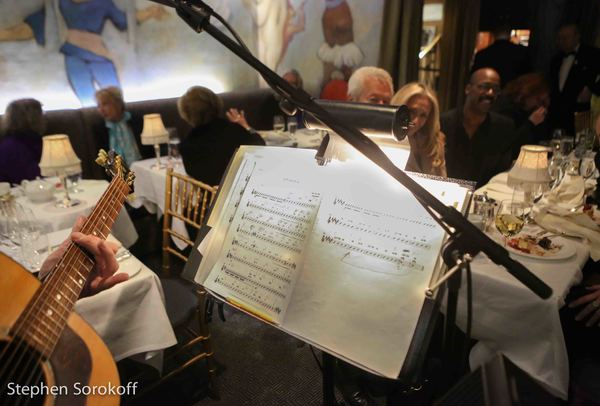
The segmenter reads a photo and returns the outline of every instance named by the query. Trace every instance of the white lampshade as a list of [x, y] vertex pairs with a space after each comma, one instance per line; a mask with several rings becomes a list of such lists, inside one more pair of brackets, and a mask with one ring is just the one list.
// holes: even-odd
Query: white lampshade
[[161, 118], [160, 114], [148, 114], [144, 115], [144, 121], [143, 130], [141, 136], [141, 141], [143, 145], [153, 145], [157, 144], [168, 143], [169, 139], [169, 134], [164, 125]]
[[519, 155], [514, 165], [508, 173], [507, 185], [514, 187], [523, 187], [540, 185], [545, 186], [549, 185], [551, 179], [548, 172], [548, 161], [547, 154], [548, 150], [546, 147], [535, 145], [525, 145], [521, 147]]
[[42, 156], [39, 164], [42, 176], [54, 176], [69, 175], [81, 173], [81, 161], [74, 152], [68, 136], [64, 134], [43, 136]]

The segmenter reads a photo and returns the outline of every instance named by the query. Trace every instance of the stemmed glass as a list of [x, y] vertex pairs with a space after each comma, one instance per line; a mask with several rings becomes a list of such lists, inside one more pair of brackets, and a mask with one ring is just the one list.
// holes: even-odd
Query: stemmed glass
[[495, 225], [499, 232], [505, 237], [504, 240], [506, 246], [507, 239], [516, 235], [521, 231], [525, 223], [525, 217], [526, 203], [512, 200], [504, 200], [500, 202], [495, 219]]
[[78, 188], [79, 183], [81, 180], [82, 176], [81, 172], [73, 174], [67, 176], [67, 180], [71, 185], [70, 189], [69, 187], [69, 192], [72, 193], [79, 193], [83, 192], [83, 189]]

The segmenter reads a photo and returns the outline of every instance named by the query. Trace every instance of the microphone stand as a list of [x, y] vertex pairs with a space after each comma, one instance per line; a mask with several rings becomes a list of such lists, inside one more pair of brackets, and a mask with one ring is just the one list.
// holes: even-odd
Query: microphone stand
[[[326, 110], [314, 101], [310, 95], [301, 89], [294, 88], [250, 53], [245, 46], [234, 41], [210, 23], [210, 17], [217, 14], [201, 0], [157, 0], [162, 4], [174, 7], [181, 18], [196, 32], [206, 32], [256, 70], [277, 93], [303, 110], [310, 113], [408, 189], [423, 206], [428, 213], [447, 231], [450, 240], [447, 245], [451, 251], [445, 249], [442, 255], [449, 268], [460, 270], [465, 268], [464, 264], [468, 262], [480, 252], [484, 252], [493, 262], [504, 267], [508, 272], [541, 298], [545, 299], [551, 296], [552, 289], [520, 263], [511, 258], [506, 250], [465, 219], [461, 213], [452, 207], [446, 206], [411, 178], [402, 170], [396, 167], [374, 142], [355, 128], [337, 120]], [[452, 323], [455, 313], [455, 297], [452, 309], [448, 309]], [[453, 276], [445, 276], [444, 280], [453, 277], [458, 277], [461, 273], [457, 273]]]

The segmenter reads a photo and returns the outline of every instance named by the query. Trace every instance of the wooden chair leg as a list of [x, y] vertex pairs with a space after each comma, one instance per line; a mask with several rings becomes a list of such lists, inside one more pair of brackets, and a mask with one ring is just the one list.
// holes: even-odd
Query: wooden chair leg
[[202, 343], [204, 351], [206, 354], [206, 361], [208, 369], [209, 379], [209, 396], [214, 399], [218, 400], [220, 397], [217, 385], [216, 372], [216, 366], [213, 357], [213, 352], [211, 338], [206, 319], [206, 313], [207, 291], [202, 287], [197, 288], [198, 302], [198, 311], [197, 311], [200, 333], [202, 335], [207, 338]]

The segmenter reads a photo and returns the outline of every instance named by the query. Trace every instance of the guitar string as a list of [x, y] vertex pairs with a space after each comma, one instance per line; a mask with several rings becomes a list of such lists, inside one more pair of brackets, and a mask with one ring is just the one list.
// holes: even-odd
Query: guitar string
[[[118, 179], [115, 183], [114, 178], [106, 192], [98, 202], [97, 207], [104, 210], [106, 205], [112, 200], [116, 200], [115, 198], [120, 196], [113, 196], [120, 193], [122, 201], [126, 198], [126, 194], [119, 190], [113, 185], [118, 185]], [[78, 262], [81, 264], [81, 257], [83, 256], [87, 257], [76, 245], [71, 243], [68, 247], [63, 257], [64, 259], [67, 254], [70, 254], [66, 261], [61, 259], [57, 265], [62, 264], [69, 267], [75, 265], [71, 262]], [[22, 329], [29, 323], [31, 323], [31, 313], [43, 295], [41, 294], [37, 296], [33, 305], [29, 307], [29, 314], [25, 314], [19, 326], [15, 331], [14, 335], [17, 337], [21, 337]], [[57, 288], [58, 282], [62, 282], [64, 285], [64, 279], [69, 276], [64, 273], [60, 273], [57, 277], [51, 279], [51, 283], [44, 287], [45, 291], [51, 291]], [[85, 232], [91, 226], [92, 230], [97, 227], [97, 223], [100, 223], [100, 216], [92, 216], [84, 224], [81, 231]], [[5, 358], [6, 354], [11, 346], [13, 339], [8, 343], [0, 356], [0, 359]], [[25, 347], [28, 345], [23, 338], [18, 341], [17, 347]], [[60, 311], [65, 323], [71, 311], [68, 311], [66, 317], [64, 315], [66, 308]], [[32, 361], [37, 363], [37, 360], [32, 360], [33, 355], [30, 355], [29, 365]], [[1, 376], [6, 374], [6, 368], [4, 368], [0, 373]], [[20, 358], [15, 365], [21, 365], [22, 360]], [[110, 219], [114, 222], [119, 211], [116, 211], [114, 219]], [[5, 366], [9, 364], [10, 360], [3, 362]], [[55, 341], [54, 346], [60, 337], [61, 332]], [[48, 347], [47, 346], [42, 349], [48, 352]], [[15, 348], [12, 353], [12, 356], [17, 352]], [[54, 348], [50, 348], [49, 354], [51, 354]], [[81, 288], [81, 289], [85, 288], [85, 285]], [[14, 373], [14, 369], [10, 372]], [[119, 203], [118, 200], [114, 203]]]
[[[36, 357], [33, 352], [31, 352], [26, 366], [22, 370], [21, 376], [17, 378], [17, 382], [36, 383], [41, 378], [42, 370], [34, 368], [38, 362], [40, 357]], [[80, 260], [82, 256], [86, 257], [86, 255], [73, 244], [75, 254], [69, 257], [67, 267], [71, 268], [74, 264], [70, 262], [78, 262], [82, 265]], [[99, 201], [98, 205], [100, 213], [104, 211], [104, 207], [106, 203], [111, 201], [113, 196], [118, 190], [114, 190], [114, 188], [110, 188], [106, 194], [107, 198]], [[89, 220], [82, 226], [82, 231], [86, 233], [86, 229], [90, 229], [94, 230], [97, 226], [99, 218], [98, 216], [91, 216]], [[59, 274], [56, 279], [52, 279], [47, 289], [51, 291], [57, 287], [52, 285], [52, 282], [57, 281], [53, 284], [58, 285], [58, 280], [63, 280], [66, 274], [64, 272]], [[30, 371], [29, 375], [26, 380], [23, 381], [23, 372], [27, 371]], [[51, 348], [50, 351], [45, 350], [49, 353], [48, 358], [55, 348]], [[22, 360], [19, 360], [15, 365], [22, 365]], [[56, 345], [57, 341], [55, 341], [54, 346]], [[68, 312], [67, 317], [70, 312]], [[66, 319], [64, 321], [66, 324]]]
[[[38, 382], [41, 379], [42, 371], [33, 367], [30, 363], [38, 363], [31, 355], [28, 363], [29, 365], [23, 371], [30, 371], [29, 376], [25, 380], [25, 382], [32, 383]], [[105, 221], [100, 221], [102, 217], [95, 216], [91, 216], [90, 221], [86, 222], [82, 228], [82, 231], [86, 234], [93, 230], [97, 230], [99, 225], [96, 223], [105, 224]], [[73, 261], [79, 262], [79, 265], [84, 265], [79, 260], [82, 256], [87, 257], [87, 255], [80, 251], [78, 257], [73, 255]], [[114, 190], [114, 192], [111, 190], [110, 192], [106, 192], [109, 198], [107, 200], [110, 205], [111, 201], [117, 199], [111, 199], [112, 195], [119, 192], [118, 190]], [[98, 212], [105, 212], [104, 206], [106, 202], [102, 202], [100, 205], [100, 202]], [[49, 354], [52, 354], [57, 343], [55, 340], [53, 348], [50, 349]], [[65, 273], [64, 272], [60, 274], [60, 277], [64, 277]], [[84, 282], [82, 289], [85, 289], [85, 284]], [[116, 211], [115, 219], [118, 214]], [[70, 315], [69, 311], [66, 317]], [[124, 200], [125, 196], [121, 196]], [[71, 267], [74, 264], [70, 264]], [[90, 264], [84, 264], [88, 266]], [[93, 262], [91, 265], [93, 266]]]
[[[91, 216], [90, 221], [86, 222], [82, 228], [82, 231], [86, 234], [90, 233], [93, 229], [95, 232], [98, 228], [98, 223], [105, 224], [105, 221], [100, 221], [102, 217], [96, 216]], [[119, 196], [112, 196], [120, 191], [116, 188], [108, 192], [107, 190], [107, 197], [107, 202], [103, 201], [98, 204], [98, 210], [100, 213], [105, 212], [104, 205], [112, 203], [114, 209], [114, 203], [118, 203]], [[33, 368], [29, 365], [23, 371], [31, 371], [25, 382], [36, 382], [41, 378], [42, 372], [40, 369]], [[78, 251], [78, 257], [73, 255], [73, 261], [79, 262], [79, 265], [83, 265], [80, 260], [81, 256], [88, 257], [82, 251]], [[57, 343], [55, 340], [54, 345], [50, 350], [48, 354], [52, 354]], [[28, 364], [32, 362], [37, 363], [37, 361], [30, 356]], [[112, 219], [113, 223], [118, 215], [118, 211], [115, 210], [115, 219]], [[59, 277], [63, 278], [66, 274], [62, 272]], [[86, 286], [85, 281], [83, 284], [82, 291]], [[120, 196], [124, 201], [126, 195]], [[75, 265], [70, 263], [69, 267]], [[70, 311], [66, 317], [70, 316]], [[88, 266], [90, 264], [84, 264]], [[91, 265], [93, 266], [93, 261]], [[91, 270], [87, 272], [91, 272]]]
[[[40, 294], [36, 299], [31, 307], [29, 307], [29, 312], [23, 317], [22, 322], [16, 330], [14, 335], [20, 338], [17, 347], [25, 347], [29, 344], [21, 337], [21, 329], [25, 327], [27, 323], [31, 323], [30, 318], [31, 314], [30, 314], [42, 295]], [[79, 259], [83, 253], [74, 244], [70, 244], [65, 255], [70, 254], [66, 261], [62, 259], [58, 263], [65, 263], [70, 267], [74, 264], [70, 263]], [[112, 195], [114, 195], [114, 187], [109, 186], [109, 188], [100, 200], [97, 207], [103, 208], [106, 204], [107, 200], [111, 200]], [[56, 287], [57, 282], [64, 279], [64, 273], [60, 273], [55, 279], [53, 278], [45, 288], [45, 290], [51, 290]], [[89, 224], [94, 225], [97, 218], [96, 216], [92, 216], [83, 226], [82, 231], [85, 231]], [[18, 361], [14, 364], [15, 366], [22, 365], [22, 357], [25, 352], [25, 350]], [[32, 351], [27, 364], [31, 364], [33, 353]], [[12, 351], [12, 355], [16, 354], [16, 351]], [[1, 358], [5, 355], [6, 351], [4, 351]], [[9, 346], [7, 345], [4, 350], [7, 350]], [[6, 372], [2, 371], [1, 376]], [[47, 347], [42, 349], [47, 351]], [[32, 360], [37, 364], [37, 360]], [[14, 367], [13, 369], [12, 374], [14, 374]], [[4, 365], [8, 365], [8, 363], [4, 363]]]

